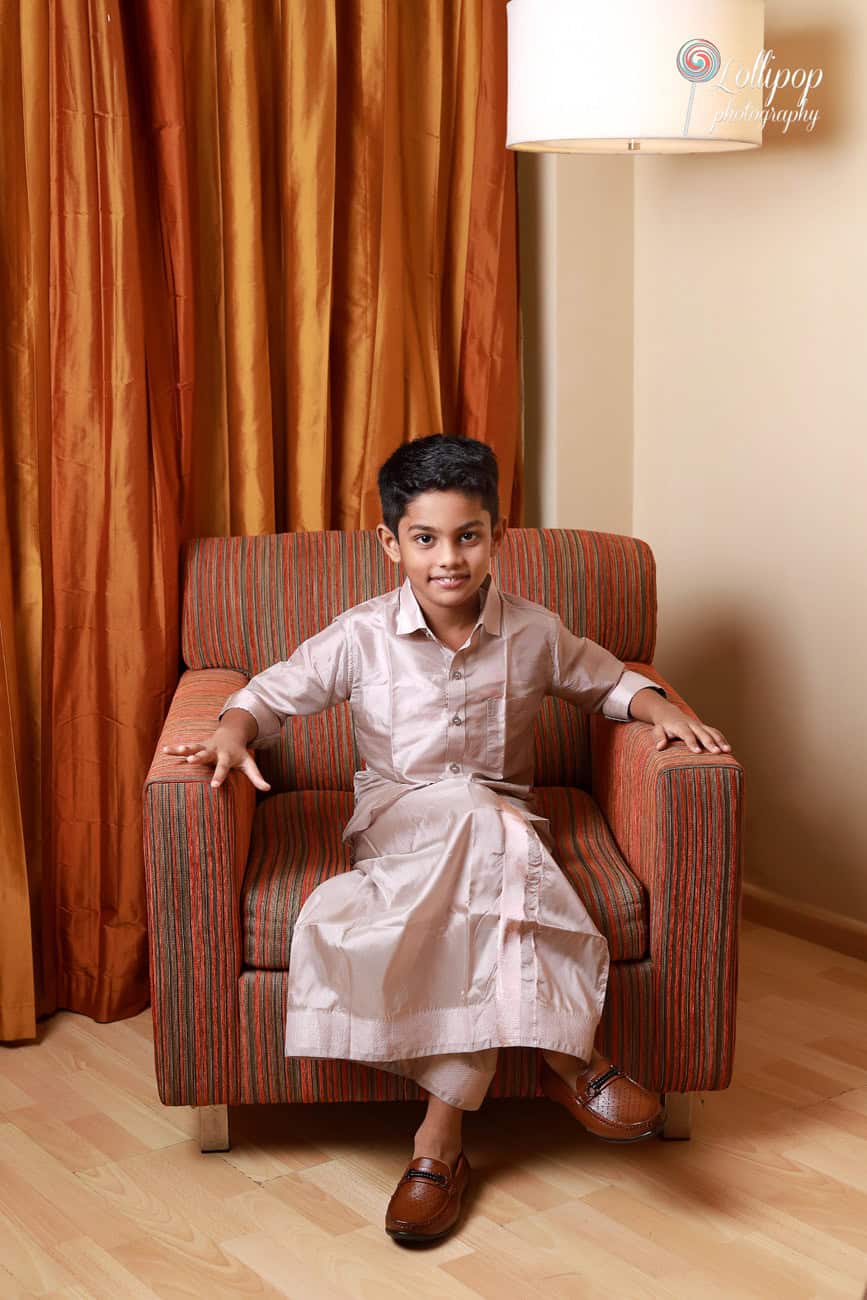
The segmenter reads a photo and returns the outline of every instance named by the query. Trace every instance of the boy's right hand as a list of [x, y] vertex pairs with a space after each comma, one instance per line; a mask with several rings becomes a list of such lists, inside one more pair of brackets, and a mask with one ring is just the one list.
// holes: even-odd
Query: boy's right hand
[[240, 768], [256, 788], [265, 791], [271, 790], [270, 784], [266, 782], [252, 756], [242, 742], [218, 729], [202, 742], [179, 743], [163, 746], [163, 752], [175, 754], [189, 762], [197, 761], [216, 765], [211, 787], [219, 787], [232, 768]]

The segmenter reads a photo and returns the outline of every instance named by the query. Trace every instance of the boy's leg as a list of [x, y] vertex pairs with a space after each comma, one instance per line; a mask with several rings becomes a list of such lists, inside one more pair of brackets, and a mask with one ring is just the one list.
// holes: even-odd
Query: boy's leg
[[481, 1106], [496, 1071], [499, 1048], [493, 1048], [472, 1052], [441, 1054], [405, 1060], [401, 1072], [413, 1079], [431, 1095], [453, 1107], [463, 1110], [476, 1110]]
[[460, 1213], [462, 1198], [471, 1177], [469, 1163], [464, 1152], [461, 1129], [464, 1109], [478, 1109], [495, 1073], [498, 1047], [475, 1052], [444, 1054], [377, 1064], [412, 1078], [429, 1092], [426, 1115], [415, 1135], [413, 1154], [389, 1201], [385, 1217], [385, 1228], [393, 1237], [418, 1240], [443, 1236], [454, 1226]]
[[543, 1048], [542, 1055], [549, 1065], [570, 1087], [575, 1088], [578, 1076], [586, 1067], [586, 1063], [581, 1058]]
[[435, 1158], [442, 1161], [453, 1171], [463, 1146], [462, 1126], [464, 1109], [452, 1105], [430, 1094], [424, 1119], [414, 1135], [413, 1160], [423, 1156]]
[[424, 1118], [415, 1135], [413, 1158], [424, 1155], [435, 1157], [453, 1167], [462, 1145], [462, 1119], [465, 1110], [476, 1110], [481, 1106], [496, 1070], [499, 1049], [495, 1047], [475, 1052], [438, 1054], [389, 1062], [376, 1062], [376, 1067], [405, 1075], [415, 1081], [429, 1093], [428, 1107]]
[[475, 1110], [480, 1107], [489, 1088], [496, 1070], [499, 1049], [495, 1047], [472, 1052], [445, 1053], [387, 1061], [369, 1061], [370, 1066], [409, 1077], [432, 1095], [452, 1106], [465, 1110]]

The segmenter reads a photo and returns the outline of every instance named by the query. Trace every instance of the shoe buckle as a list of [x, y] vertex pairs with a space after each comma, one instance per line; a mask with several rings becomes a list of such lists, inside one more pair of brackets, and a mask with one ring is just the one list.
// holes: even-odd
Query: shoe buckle
[[609, 1082], [623, 1073], [616, 1065], [612, 1065], [607, 1071], [588, 1082], [587, 1087], [597, 1096]]
[[439, 1183], [446, 1186], [448, 1180], [445, 1176], [434, 1171], [426, 1170], [415, 1168], [411, 1168], [406, 1175], [407, 1178], [419, 1177], [428, 1179]]

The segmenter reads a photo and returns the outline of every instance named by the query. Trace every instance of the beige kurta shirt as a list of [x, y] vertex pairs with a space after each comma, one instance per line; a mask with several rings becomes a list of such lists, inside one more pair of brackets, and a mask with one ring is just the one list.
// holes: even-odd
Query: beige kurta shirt
[[322, 882], [307, 899], [294, 926], [290, 959], [286, 1054], [376, 1061], [521, 1044], [588, 1056], [604, 1000], [608, 966], [607, 945], [548, 850], [547, 820], [532, 809], [534, 721], [547, 693], [571, 701], [581, 710], [628, 722], [631, 697], [643, 687], [664, 690], [589, 638], [576, 636], [545, 606], [499, 590], [490, 573], [482, 584], [480, 617], [461, 648], [452, 651], [429, 628], [408, 577], [401, 587], [350, 608], [227, 699], [219, 716], [233, 706], [249, 710], [259, 725], [252, 749], [274, 744], [287, 715], [309, 715], [348, 699], [365, 768], [354, 774], [355, 809], [343, 832], [354, 868]]

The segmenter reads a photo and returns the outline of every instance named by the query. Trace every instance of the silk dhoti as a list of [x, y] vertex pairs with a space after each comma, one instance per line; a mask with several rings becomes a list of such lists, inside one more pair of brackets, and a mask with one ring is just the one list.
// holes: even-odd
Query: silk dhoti
[[549, 1048], [588, 1060], [606, 996], [609, 947], [540, 835], [547, 822], [528, 820], [515, 804], [479, 782], [457, 777], [409, 789], [355, 836], [353, 869], [323, 881], [307, 898], [292, 932], [286, 1023], [286, 1056], [335, 1057], [408, 1073], [407, 1060], [505, 1047]]
[[609, 965], [607, 944], [537, 830], [548, 823], [528, 820], [515, 805], [481, 783], [458, 777], [410, 788], [354, 837], [354, 868], [322, 882], [308, 897], [294, 925], [290, 956], [285, 1049], [287, 1055], [354, 1059], [413, 1077], [435, 1094], [450, 1065], [427, 1058], [489, 1052], [458, 1064], [481, 1084], [493, 1071], [499, 1046], [535, 1046], [589, 1059], [606, 992]]

